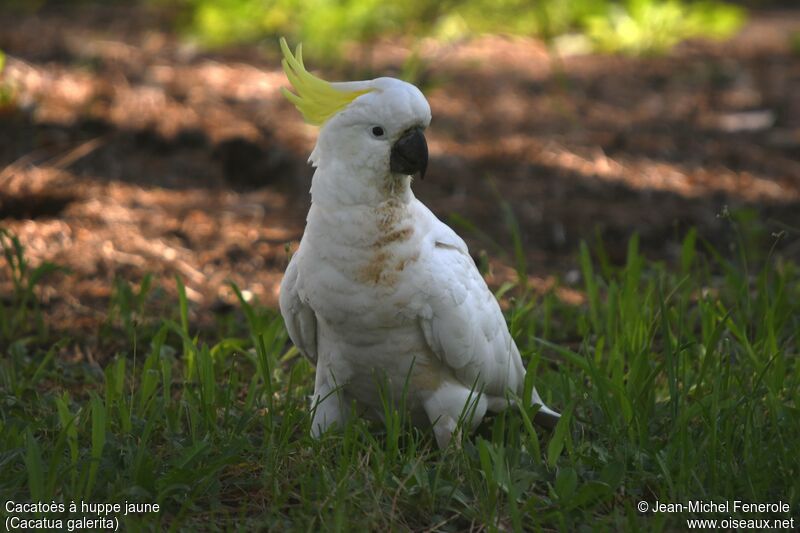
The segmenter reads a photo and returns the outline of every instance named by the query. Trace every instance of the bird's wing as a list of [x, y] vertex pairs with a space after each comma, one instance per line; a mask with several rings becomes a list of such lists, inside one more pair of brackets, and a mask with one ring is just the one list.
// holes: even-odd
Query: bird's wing
[[299, 293], [298, 266], [300, 259], [299, 251], [292, 257], [281, 282], [279, 304], [289, 336], [299, 351], [313, 362], [317, 362], [317, 321], [313, 310], [301, 298]]
[[520, 393], [525, 372], [520, 356], [496, 299], [485, 283], [468, 251], [466, 244], [454, 231], [430, 214], [432, 225], [428, 244], [425, 249], [426, 258], [423, 287], [425, 303], [420, 321], [426, 341], [434, 353], [451, 369], [464, 386], [481, 388], [487, 394], [503, 397], [507, 389]]

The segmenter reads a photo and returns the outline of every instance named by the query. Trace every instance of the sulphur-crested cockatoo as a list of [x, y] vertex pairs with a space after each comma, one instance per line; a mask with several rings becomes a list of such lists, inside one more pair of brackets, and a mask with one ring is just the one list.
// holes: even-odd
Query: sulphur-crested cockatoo
[[[431, 121], [431, 108], [422, 93], [413, 85], [387, 76], [368, 81], [329, 83], [310, 74], [304, 66], [299, 45], [294, 56], [282, 39], [283, 68], [295, 92], [282, 91], [309, 123], [322, 126], [309, 162], [316, 168], [311, 185], [311, 205], [302, 239], [286, 270], [280, 289], [280, 308], [291, 340], [316, 366], [312, 432], [316, 436], [355, 413], [381, 419], [386, 400], [407, 407], [414, 425], [431, 424], [439, 447], [448, 445], [460, 419], [472, 430], [488, 411], [500, 411], [509, 404], [509, 391], [521, 395], [526, 371], [498, 304], [475, 265], [463, 240], [414, 196], [410, 187], [413, 174], [425, 174], [429, 154], [423, 132]], [[545, 406], [534, 388], [532, 402], [541, 405], [535, 421], [551, 428], [560, 415]]]

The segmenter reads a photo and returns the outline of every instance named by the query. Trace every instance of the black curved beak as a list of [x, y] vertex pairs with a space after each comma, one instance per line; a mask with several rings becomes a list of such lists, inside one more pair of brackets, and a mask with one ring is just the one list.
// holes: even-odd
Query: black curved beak
[[421, 179], [425, 177], [428, 161], [428, 149], [426, 139], [421, 128], [412, 128], [407, 131], [396, 141], [391, 150], [390, 163], [390, 172], [408, 175], [413, 175], [419, 172]]

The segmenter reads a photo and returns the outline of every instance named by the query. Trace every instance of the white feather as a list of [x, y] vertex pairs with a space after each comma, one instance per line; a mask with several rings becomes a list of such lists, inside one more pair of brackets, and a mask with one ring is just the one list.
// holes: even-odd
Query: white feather
[[[372, 82], [378, 90], [362, 96], [324, 125], [312, 157], [317, 168], [312, 183], [312, 204], [300, 247], [290, 262], [281, 286], [280, 305], [290, 337], [301, 352], [316, 363], [314, 435], [347, 417], [353, 399], [367, 417], [381, 418], [386, 393], [397, 401], [402, 395], [415, 423], [432, 423], [439, 445], [447, 445], [461, 415], [471, 408], [473, 428], [489, 409], [496, 410], [506, 407], [508, 390], [521, 395], [526, 371], [498, 304], [475, 265], [463, 240], [412, 195], [409, 177], [391, 174], [387, 165], [390, 142], [411, 126], [427, 126], [431, 119], [428, 104], [415, 86], [383, 77]], [[373, 123], [387, 129], [389, 143], [376, 143], [364, 132]], [[559, 415], [543, 406], [538, 420], [550, 426]], [[542, 403], [535, 391], [534, 402]]]

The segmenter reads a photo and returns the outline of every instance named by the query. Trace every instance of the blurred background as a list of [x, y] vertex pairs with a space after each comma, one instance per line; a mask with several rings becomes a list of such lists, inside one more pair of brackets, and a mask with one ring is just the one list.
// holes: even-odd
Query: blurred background
[[[695, 226], [701, 239], [724, 252], [734, 240], [746, 240], [757, 261], [771, 253], [800, 259], [800, 7], [796, 1], [695, 2], [687, 0], [490, 1], [486, 0], [385, 2], [377, 0], [141, 0], [137, 1], [1, 0], [0, 5], [0, 226], [18, 237], [32, 266], [50, 262], [66, 268], [49, 274], [42, 286], [42, 304], [52, 328], [77, 335], [94, 332], [107, 318], [109, 297], [147, 279], [166, 306], [174, 302], [174, 275], [181, 276], [199, 323], [232, 308], [235, 299], [228, 282], [235, 282], [248, 298], [273, 306], [289, 251], [302, 236], [312, 170], [306, 163], [317, 134], [278, 92], [287, 83], [279, 65], [278, 35], [303, 44], [307, 68], [332, 81], [391, 75], [417, 84], [429, 98], [434, 118], [428, 136], [432, 158], [426, 180], [415, 184], [415, 194], [464, 236], [494, 289], [524, 271], [534, 291], [556, 291], [561, 299], [581, 303], [577, 248], [586, 239], [610, 266], [623, 261], [629, 237], [638, 233], [643, 252], [670, 265], [678, 260], [681, 240]], [[0, 297], [11, 290], [10, 272], [0, 269]]]

